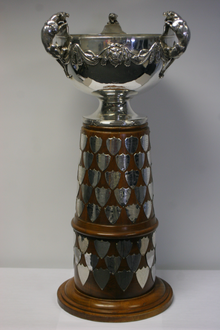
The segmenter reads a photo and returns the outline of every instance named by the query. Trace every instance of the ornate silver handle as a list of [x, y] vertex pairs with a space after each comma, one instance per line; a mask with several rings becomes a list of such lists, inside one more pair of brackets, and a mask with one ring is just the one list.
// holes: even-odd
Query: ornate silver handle
[[[176, 13], [171, 11], [168, 11], [164, 13], [165, 18], [164, 33], [162, 34], [160, 43], [162, 48], [162, 54], [163, 66], [161, 72], [160, 70], [159, 78], [163, 77], [165, 72], [174, 61], [176, 59], [180, 57], [185, 51], [190, 40], [190, 31], [188, 26], [186, 22]], [[176, 34], [177, 42], [174, 42], [173, 46], [171, 47], [167, 46], [167, 45], [164, 41], [165, 37], [170, 34], [170, 30], [174, 32]]]
[[43, 26], [41, 34], [42, 42], [47, 52], [51, 54], [63, 68], [65, 73], [68, 78], [72, 78], [68, 71], [68, 64], [70, 60], [70, 55], [69, 57], [70, 52], [71, 40], [69, 33], [69, 28], [66, 19], [70, 15], [65, 12], [60, 12], [53, 15]]

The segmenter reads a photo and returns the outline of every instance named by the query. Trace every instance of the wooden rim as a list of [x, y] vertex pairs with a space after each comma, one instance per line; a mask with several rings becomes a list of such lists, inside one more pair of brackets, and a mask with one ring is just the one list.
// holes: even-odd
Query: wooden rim
[[120, 132], [140, 131], [140, 130], [148, 128], [149, 130], [148, 124], [147, 122], [141, 125], [122, 126], [95, 126], [84, 123], [83, 124], [83, 128], [87, 129], [94, 132], [95, 133], [97, 133], [97, 131], [104, 132], [109, 132], [107, 131], [114, 132], [118, 132], [120, 129]]
[[121, 238], [126, 239], [124, 238], [129, 238], [142, 236], [150, 233], [151, 232], [155, 231], [158, 226], [158, 221], [155, 217], [151, 219], [146, 222], [142, 222], [137, 224], [125, 225], [111, 225], [113, 226], [108, 225], [104, 225], [87, 222], [83, 221], [76, 216], [73, 218], [71, 223], [73, 228], [77, 231], [88, 236], [108, 238], [108, 239], [112, 238], [116, 239]]
[[67, 312], [81, 318], [95, 321], [108, 322], [127, 322], [140, 320], [154, 316], [163, 312], [171, 305], [173, 298], [173, 291], [169, 284], [160, 278], [156, 278], [154, 286], [149, 292], [141, 296], [129, 299], [117, 300], [101, 299], [86, 295], [77, 289], [75, 285], [74, 278], [73, 278], [63, 283], [59, 288], [57, 293], [58, 297], [58, 302], [61, 308], [62, 308]]

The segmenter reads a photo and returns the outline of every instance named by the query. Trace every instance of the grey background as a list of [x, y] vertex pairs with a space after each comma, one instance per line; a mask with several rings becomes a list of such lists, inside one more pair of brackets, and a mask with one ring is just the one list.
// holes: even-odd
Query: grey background
[[54, 59], [46, 53], [40, 39], [40, 31], [45, 21], [53, 14], [59, 11], [69, 12], [70, 16], [69, 21], [70, 33], [99, 33], [107, 21], [107, 17], [110, 12], [117, 12], [122, 28], [128, 33], [162, 33], [164, 20], [162, 13], [168, 10], [176, 11], [187, 21], [192, 33], [192, 38], [186, 53], [170, 67], [162, 81], [151, 90], [134, 98], [131, 103], [133, 109], [141, 115], [147, 115], [151, 132], [152, 155], [155, 197], [154, 201], [155, 211], [160, 223], [157, 232], [157, 267], [173, 269], [220, 269], [219, 253], [220, 249], [220, 202], [219, 198], [220, 176], [220, 100], [219, 80], [220, 72], [219, 58], [220, 50], [219, 36], [220, 28], [220, 2], [216, 0], [203, 1], [195, 0], [154, 0], [147, 1], [135, 0], [99, 0], [53, 1], [49, 0], [17, 1], [6, 0], [0, 2], [1, 48], [1, 69], [0, 183], [1, 204], [0, 213], [0, 267], [72, 267], [72, 230], [70, 222], [74, 214], [76, 190], [76, 175], [79, 153], [79, 133], [83, 115], [90, 114], [98, 107], [97, 98], [82, 93], [74, 88]]

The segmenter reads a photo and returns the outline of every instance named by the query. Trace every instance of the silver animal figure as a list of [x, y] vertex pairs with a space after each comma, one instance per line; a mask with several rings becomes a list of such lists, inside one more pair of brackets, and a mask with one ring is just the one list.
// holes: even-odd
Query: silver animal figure
[[[71, 78], [71, 76], [68, 72], [69, 55], [70, 44], [68, 30], [68, 24], [65, 18], [69, 17], [69, 14], [64, 12], [60, 12], [58, 13], [53, 15], [45, 24], [42, 29], [41, 36], [43, 44], [47, 52], [51, 54], [63, 68], [65, 73], [68, 78]], [[65, 44], [60, 46], [56, 41], [55, 43], [55, 39], [57, 35], [66, 37], [66, 41]]]
[[164, 45], [162, 41], [162, 43], [164, 59], [164, 62], [163, 67], [160, 73], [160, 77], [163, 77], [165, 72], [172, 63], [184, 53], [190, 40], [190, 31], [186, 22], [176, 13], [171, 11], [168, 11], [164, 13], [165, 19], [165, 23], [163, 36], [167, 35], [170, 29], [176, 34], [177, 42], [174, 43], [173, 47], [169, 47]]

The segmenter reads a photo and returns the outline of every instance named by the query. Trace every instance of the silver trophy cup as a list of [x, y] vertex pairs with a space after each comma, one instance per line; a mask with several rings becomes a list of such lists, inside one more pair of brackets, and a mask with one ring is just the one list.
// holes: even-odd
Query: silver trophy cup
[[83, 125], [80, 136], [80, 147], [81, 153], [77, 175], [79, 189], [76, 198], [76, 213], [72, 221], [75, 238], [74, 243], [74, 263], [75, 277], [62, 284], [58, 290], [58, 302], [63, 309], [72, 314], [89, 320], [120, 322], [138, 320], [153, 316], [162, 312], [170, 306], [173, 295], [171, 286], [155, 275], [156, 253], [156, 239], [155, 232], [158, 224], [153, 205], [153, 182], [150, 155], [150, 140], [147, 119], [136, 114], [130, 106], [129, 99], [139, 92], [156, 84], [164, 75], [169, 66], [185, 52], [190, 38], [190, 31], [186, 22], [176, 13], [169, 11], [164, 13], [165, 19], [163, 34], [126, 34], [119, 25], [116, 14], [110, 13], [108, 22], [100, 34], [94, 35], [70, 35], [67, 21], [68, 13], [62, 12], [53, 15], [44, 25], [42, 31], [42, 42], [47, 52], [53, 56], [62, 67], [66, 75], [78, 89], [98, 97], [100, 101], [98, 109], [91, 115], [83, 118]]

